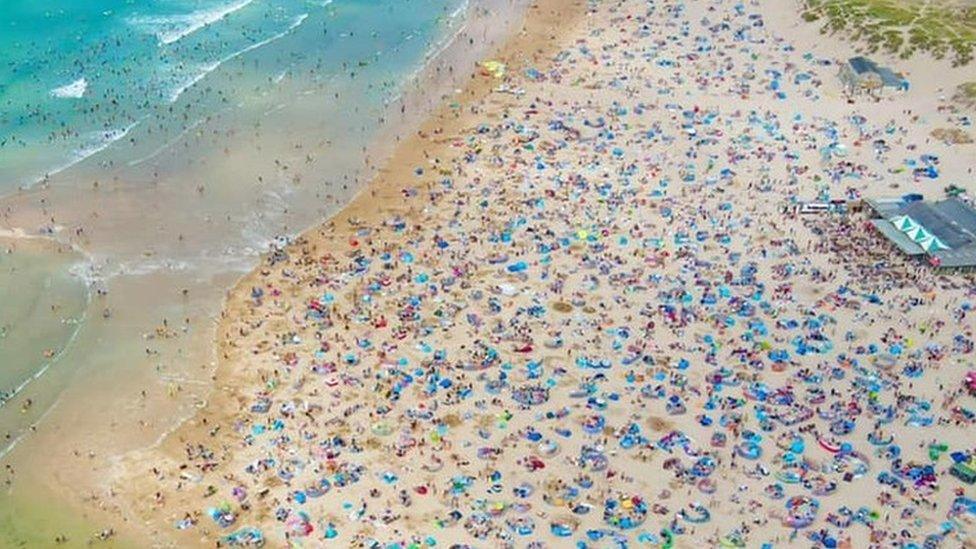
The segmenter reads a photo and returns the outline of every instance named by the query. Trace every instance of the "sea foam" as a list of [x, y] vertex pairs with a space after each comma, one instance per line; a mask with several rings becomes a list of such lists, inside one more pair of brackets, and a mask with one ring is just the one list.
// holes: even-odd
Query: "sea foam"
[[82, 98], [87, 90], [88, 84], [86, 78], [80, 78], [70, 83], [65, 85], [51, 90], [51, 95], [60, 98]]
[[268, 38], [247, 46], [242, 49], [227, 55], [215, 62], [199, 65], [200, 70], [194, 75], [188, 78], [173, 89], [169, 94], [169, 103], [175, 103], [185, 91], [192, 87], [209, 74], [225, 63], [245, 54], [274, 42], [286, 36], [300, 26], [307, 18], [309, 14], [305, 13], [294, 18], [292, 22], [285, 30], [274, 35]]
[[231, 14], [244, 8], [253, 2], [253, 0], [238, 0], [231, 3], [206, 9], [202, 9], [188, 14], [182, 14], [167, 16], [149, 16], [130, 19], [130, 23], [142, 28], [156, 35], [161, 45], [168, 45], [179, 41], [205, 27], [218, 21]]
[[123, 138], [146, 117], [144, 116], [126, 127], [111, 130], [90, 132], [87, 137], [87, 144], [73, 152], [69, 161], [49, 171], [42, 177], [35, 180], [35, 182], [39, 182], [48, 177], [62, 172], [76, 165], [90, 157], [104, 150], [110, 146], [115, 142]]

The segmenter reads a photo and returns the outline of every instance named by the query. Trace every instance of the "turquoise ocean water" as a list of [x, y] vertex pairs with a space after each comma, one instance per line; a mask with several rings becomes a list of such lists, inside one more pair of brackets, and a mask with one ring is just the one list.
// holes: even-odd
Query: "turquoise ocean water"
[[[257, 264], [259, 252], [334, 212], [354, 194], [366, 147], [389, 129], [389, 114], [412, 80], [465, 24], [466, 0], [10, 0], [0, 4], [0, 463], [17, 468], [17, 475], [0, 471], [0, 481], [11, 483], [0, 494], [0, 546], [49, 541], [61, 524], [75, 524], [82, 532], [91, 525], [46, 498], [73, 480], [57, 470], [64, 456], [120, 453], [151, 444], [204, 400], [213, 364], [213, 326], [226, 288]], [[49, 239], [58, 246], [30, 246], [24, 237]]]
[[[275, 80], [315, 68], [318, 80], [341, 74], [343, 64], [356, 66], [367, 61], [386, 65], [394, 76], [398, 68], [416, 61], [438, 34], [438, 22], [458, 8], [458, 0], [74, 0], [10, 0], [0, 8], [0, 191], [30, 185], [49, 175], [59, 173], [105, 150], [115, 142], [138, 139], [140, 150], [125, 151], [133, 160], [140, 153], [150, 154], [186, 128], [185, 121], [197, 121], [248, 90], [236, 89], [235, 82]], [[235, 79], [210, 75], [232, 63]]]

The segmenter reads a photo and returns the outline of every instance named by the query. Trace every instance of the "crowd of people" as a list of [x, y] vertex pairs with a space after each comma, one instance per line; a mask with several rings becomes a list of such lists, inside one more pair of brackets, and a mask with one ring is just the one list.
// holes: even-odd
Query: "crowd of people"
[[[419, 132], [422, 164], [393, 167], [362, 216], [341, 216], [271, 254], [229, 300], [220, 334], [224, 359], [217, 391], [233, 385], [233, 410], [203, 410], [197, 430], [181, 435], [186, 451], [152, 468], [153, 498], [145, 504], [174, 528], [222, 545], [320, 546], [323, 540], [370, 547], [485, 546], [689, 546], [958, 547], [967, 542], [976, 514], [971, 482], [953, 472], [973, 461], [974, 403], [963, 382], [973, 360], [972, 279], [941, 277], [904, 259], [851, 213], [825, 213], [803, 220], [789, 207], [802, 201], [888, 195], [958, 176], [926, 150], [972, 155], [972, 147], [927, 143], [930, 127], [958, 120], [950, 111], [896, 117], [900, 96], [847, 102], [835, 77], [836, 60], [798, 50], [765, 22], [761, 3], [693, 2], [591, 2], [587, 18], [563, 33], [547, 60], [503, 59], [475, 76], [493, 89], [453, 108], [455, 126]], [[904, 165], [932, 167], [915, 174]]]

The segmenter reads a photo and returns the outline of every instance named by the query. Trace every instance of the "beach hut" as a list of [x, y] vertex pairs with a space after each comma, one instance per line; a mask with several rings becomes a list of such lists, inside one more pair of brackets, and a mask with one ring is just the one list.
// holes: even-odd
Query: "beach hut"
[[866, 57], [858, 56], [850, 58], [846, 63], [841, 65], [838, 76], [847, 92], [851, 94], [857, 94], [861, 92], [877, 93], [887, 88], [905, 92], [909, 87], [908, 81], [901, 75], [885, 67], [880, 66]]
[[961, 272], [976, 271], [976, 209], [956, 196], [935, 202], [920, 200], [920, 195], [906, 195], [900, 198], [866, 199], [866, 205], [877, 217], [868, 222], [906, 255], [924, 260], [941, 272]]

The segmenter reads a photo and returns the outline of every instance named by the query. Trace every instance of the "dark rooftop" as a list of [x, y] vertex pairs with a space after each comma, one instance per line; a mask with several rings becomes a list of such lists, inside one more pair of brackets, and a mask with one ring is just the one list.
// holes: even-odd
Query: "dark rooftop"
[[889, 68], [880, 66], [872, 60], [862, 56], [855, 56], [847, 61], [856, 74], [861, 75], [867, 73], [873, 73], [879, 76], [885, 86], [897, 87], [905, 81], [904, 77], [896, 73]]
[[[976, 210], [958, 198], [949, 198], [944, 200], [934, 202], [916, 201], [907, 202], [901, 199], [889, 199], [867, 200], [868, 205], [876, 212], [880, 219], [872, 220], [872, 224], [904, 253], [908, 255], [918, 255], [924, 253], [939, 260], [941, 267], [976, 267]], [[892, 224], [891, 220], [905, 215], [940, 240], [949, 249], [932, 249], [926, 252], [914, 241]]]

